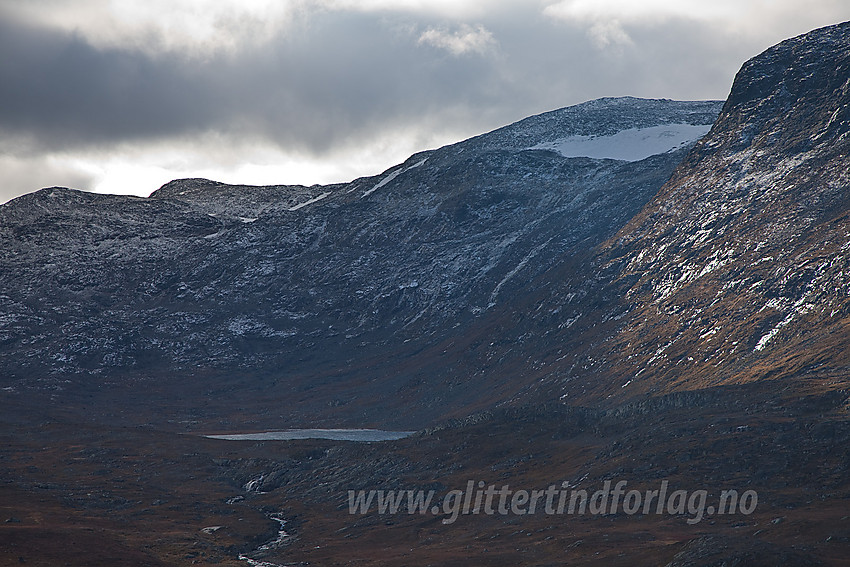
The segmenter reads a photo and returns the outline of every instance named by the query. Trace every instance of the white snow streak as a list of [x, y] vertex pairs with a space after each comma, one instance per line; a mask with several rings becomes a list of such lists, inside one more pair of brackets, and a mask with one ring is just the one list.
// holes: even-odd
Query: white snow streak
[[421, 166], [426, 162], [428, 158], [425, 158], [415, 164], [407, 168], [397, 170], [389, 174], [370, 189], [363, 193], [362, 198], [364, 198], [368, 196], [378, 189], [386, 185], [395, 179], [401, 174]]
[[488, 304], [488, 309], [495, 305], [495, 300], [504, 284], [519, 272], [526, 265], [529, 260], [533, 258], [551, 242], [552, 237], [545, 242], [537, 246], [512, 269], [497, 285], [491, 294]]
[[332, 193], [326, 192], [318, 196], [288, 209], [290, 211], [295, 211], [328, 197]]
[[805, 303], [806, 301], [806, 295], [794, 304], [789, 314], [773, 328], [769, 332], [762, 336], [754, 349], [754, 352], [762, 351], [776, 334], [784, 327], [791, 323], [797, 315], [806, 314], [810, 310], [812, 306]]

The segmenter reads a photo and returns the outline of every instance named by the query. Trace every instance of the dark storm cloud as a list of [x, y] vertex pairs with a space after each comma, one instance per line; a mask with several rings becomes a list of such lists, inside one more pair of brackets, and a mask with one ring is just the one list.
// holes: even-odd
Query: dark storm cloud
[[50, 29], [0, 22], [0, 52], [15, 54], [0, 61], [0, 129], [32, 137], [38, 149], [59, 149], [77, 145], [164, 137], [211, 129], [268, 137], [281, 144], [320, 150], [365, 130], [395, 127], [407, 117], [450, 111], [452, 107], [489, 99], [492, 91], [503, 90], [492, 62], [483, 56], [455, 56], [438, 49], [417, 44], [409, 29], [396, 27], [363, 14], [332, 13], [307, 23], [311, 29], [277, 37], [263, 46], [232, 53], [221, 53], [205, 59], [171, 53], [156, 55], [125, 49], [94, 47], [79, 36]]
[[0, 21], [0, 52], [11, 55], [0, 60], [0, 128], [32, 138], [40, 149], [53, 149], [81, 143], [90, 143], [127, 138], [162, 135], [199, 126], [214, 117], [214, 108], [204, 102], [202, 85], [192, 81], [184, 65], [172, 60], [154, 60], [141, 53], [128, 50], [97, 50], [78, 36], [53, 30]]
[[[0, 129], [28, 136], [38, 151], [185, 135], [209, 129], [243, 137], [264, 137], [283, 147], [319, 152], [356, 140], [412, 125], [437, 129], [467, 123], [470, 129], [492, 127], [523, 116], [599, 96], [626, 94], [676, 96], [706, 92], [709, 84], [732, 80], [728, 62], [712, 73], [680, 72], [678, 85], [670, 81], [670, 69], [697, 65], [681, 51], [658, 47], [669, 44], [658, 30], [651, 30], [638, 47], [599, 49], [580, 26], [559, 23], [533, 12], [518, 11], [513, 18], [485, 22], [493, 40], [477, 51], [453, 52], [432, 41], [438, 29], [448, 38], [464, 36], [458, 29], [437, 21], [394, 19], [356, 12], [324, 12], [263, 43], [233, 52], [219, 52], [205, 58], [171, 52], [157, 54], [124, 48], [96, 48], [78, 35], [6, 21], [0, 22], [0, 52], [16, 54], [0, 61]], [[692, 45], [699, 35], [680, 25], [674, 41]], [[705, 49], [693, 49], [694, 59]]]

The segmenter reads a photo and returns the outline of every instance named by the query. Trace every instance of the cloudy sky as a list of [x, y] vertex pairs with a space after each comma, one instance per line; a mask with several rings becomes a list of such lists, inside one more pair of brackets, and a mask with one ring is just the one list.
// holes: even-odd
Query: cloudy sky
[[58, 185], [102, 192], [146, 195], [173, 178], [197, 176], [242, 183], [329, 183], [379, 173], [416, 151], [454, 142], [534, 114], [604, 96], [694, 99], [725, 99], [736, 71], [744, 61], [785, 38], [850, 19], [848, 0], [542, 0], [0, 0], [0, 202], [45, 186]]

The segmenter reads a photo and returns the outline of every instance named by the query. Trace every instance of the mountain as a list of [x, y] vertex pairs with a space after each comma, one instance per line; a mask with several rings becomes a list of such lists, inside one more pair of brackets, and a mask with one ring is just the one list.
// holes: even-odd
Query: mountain
[[[568, 346], [570, 369], [549, 367], [549, 379], [556, 393], [585, 400], [614, 399], [768, 380], [807, 391], [847, 390], [850, 263], [848, 258], [850, 162], [850, 48], [847, 23], [781, 43], [745, 64], [737, 75], [730, 96], [710, 133], [699, 141], [668, 182], [635, 217], [600, 247], [594, 261], [607, 280], [595, 296], [608, 298], [602, 307], [592, 312], [592, 323], [573, 327], [571, 336], [559, 335], [557, 340]], [[588, 313], [587, 304], [571, 299], [571, 286], [546, 296], [543, 304], [572, 318]], [[584, 350], [575, 341], [593, 345]]]
[[405, 416], [434, 413], [417, 407], [443, 402], [446, 411], [475, 403], [479, 389], [469, 384], [446, 405], [444, 383], [461, 380], [467, 369], [427, 376], [409, 360], [434, 358], [430, 352], [451, 337], [464, 337], [517, 297], [530, 293], [544, 273], [613, 236], [658, 190], [693, 143], [709, 130], [721, 103], [605, 98], [540, 115], [463, 142], [417, 155], [377, 176], [333, 186], [234, 186], [201, 179], [174, 180], [145, 199], [50, 188], [17, 199], [0, 208], [0, 239], [5, 252], [0, 265], [4, 302], [0, 353], [8, 387], [23, 392], [34, 388], [99, 393], [106, 382], [153, 381], [166, 392], [177, 389], [217, 397], [238, 388], [248, 404], [279, 405], [294, 392], [310, 390], [297, 409], [338, 407], [347, 398], [364, 398], [374, 408], [371, 421], [399, 415], [378, 410], [401, 389], [421, 397]]
[[[173, 181], [147, 199], [105, 196], [52, 187], [0, 207], [2, 302], [0, 452], [0, 564], [75, 565], [417, 565], [796, 566], [847, 565], [850, 554], [850, 390], [848, 382], [848, 242], [850, 238], [850, 21], [785, 41], [743, 64], [725, 103], [605, 99], [547, 113], [458, 144], [416, 155], [381, 175], [327, 187], [243, 187], [196, 179]], [[390, 442], [223, 440], [206, 434], [333, 426], [420, 428], [414, 435]], [[553, 513], [545, 498], [568, 490], [589, 504]], [[371, 510], [351, 504], [359, 490], [377, 492]], [[436, 499], [415, 514], [413, 495], [430, 491]], [[507, 499], [479, 507], [486, 489]]]

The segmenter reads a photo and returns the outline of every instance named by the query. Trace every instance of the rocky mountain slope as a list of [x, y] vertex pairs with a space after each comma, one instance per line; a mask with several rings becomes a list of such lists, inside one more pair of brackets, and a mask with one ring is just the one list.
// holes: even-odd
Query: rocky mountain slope
[[[612, 398], [743, 383], [764, 379], [781, 380], [784, 388], [795, 384], [804, 390], [847, 388], [850, 311], [850, 199], [850, 25], [844, 24], [783, 42], [745, 64], [737, 76], [719, 119], [649, 204], [600, 249], [593, 261], [606, 280], [595, 295], [608, 299], [600, 310], [590, 311], [592, 323], [572, 328], [573, 335], [557, 337], [568, 347], [570, 366], [549, 374], [550, 385], [563, 394], [589, 399]], [[574, 317], [588, 315], [587, 302], [570, 300], [571, 288], [550, 294], [544, 304]], [[575, 341], [594, 344], [583, 350]]]
[[786, 387], [845, 388], [847, 305], [848, 61], [847, 23], [781, 43], [743, 66], [715, 124], [719, 103], [607, 98], [537, 116], [457, 144], [418, 154], [380, 175], [334, 186], [234, 186], [198, 179], [172, 181], [147, 199], [94, 195], [54, 187], [24, 196], [0, 208], [2, 312], [0, 331], [6, 395], [27, 399], [25, 392], [100, 394], [104, 384], [131, 389], [137, 380], [149, 384], [141, 392], [221, 417], [248, 406], [275, 422], [393, 423], [410, 427], [511, 401], [562, 399], [592, 405], [636, 396], [787, 377]]
[[[332, 186], [234, 186], [198, 179], [172, 181], [146, 199], [88, 194], [54, 187], [19, 198], [0, 208], [0, 234], [4, 251], [0, 266], [4, 292], [1, 353], [8, 389], [65, 388], [64, 381], [86, 385], [133, 379], [169, 380], [183, 372], [187, 382], [205, 382], [189, 373], [225, 373], [221, 388], [255, 389], [255, 397], [269, 396], [265, 389], [282, 384], [280, 395], [318, 385], [331, 373], [343, 392], [310, 395], [320, 406], [343, 398], [395, 392], [413, 380], [423, 395], [442, 399], [444, 376], [412, 377], [395, 367], [384, 370], [385, 380], [377, 385], [373, 359], [400, 361], [466, 331], [536, 287], [535, 278], [610, 237], [656, 193], [692, 143], [706, 132], [719, 111], [720, 103], [608, 98], [536, 116], [467, 141], [417, 155], [378, 176]], [[627, 159], [609, 159], [599, 150], [630, 153]], [[457, 408], [475, 398], [470, 388], [453, 405]], [[566, 142], [573, 153], [591, 153], [594, 157], [561, 155]]]

